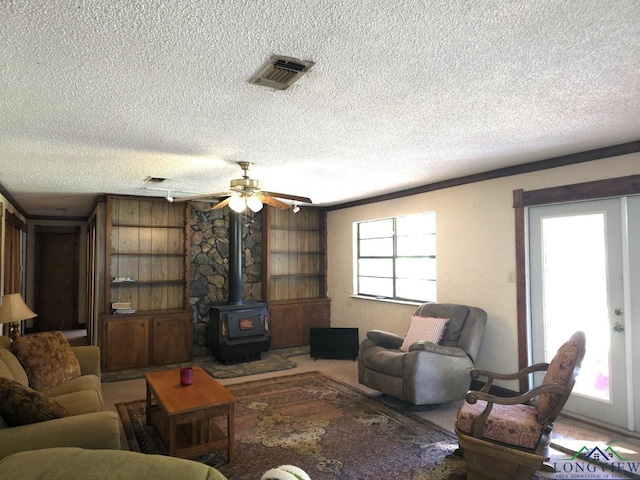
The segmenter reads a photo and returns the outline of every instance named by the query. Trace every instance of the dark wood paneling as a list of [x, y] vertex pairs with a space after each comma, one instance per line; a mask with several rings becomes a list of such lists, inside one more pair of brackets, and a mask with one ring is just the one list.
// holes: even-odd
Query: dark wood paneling
[[283, 305], [269, 305], [269, 315], [272, 335], [271, 338], [271, 349], [285, 348], [300, 345], [301, 339], [301, 324], [300, 320], [302, 312], [301, 306], [297, 304], [287, 304]]
[[192, 325], [192, 312], [188, 311], [183, 313], [169, 314], [153, 318], [151, 343], [152, 342], [151, 350], [152, 354], [151, 363], [156, 364], [170, 364], [190, 361], [192, 357], [193, 330]]
[[139, 368], [147, 365], [149, 361], [149, 344], [150, 318], [146, 317], [121, 317], [119, 318], [105, 320], [105, 337], [107, 348], [103, 350], [105, 357], [104, 362], [104, 366], [107, 371], [121, 370], [135, 368]]
[[[529, 362], [528, 358], [526, 312], [527, 314], [526, 279], [526, 262], [525, 211], [524, 207], [520, 206], [515, 208], [515, 233], [516, 277], [517, 322], [518, 344], [518, 349], [519, 355], [518, 360], [519, 370], [526, 368]], [[519, 387], [522, 394], [529, 389], [528, 378], [521, 378]], [[514, 198], [514, 204], [521, 204], [523, 191], [517, 190], [513, 192]]]
[[518, 198], [514, 198], [514, 207], [536, 206], [548, 204], [564, 203], [587, 200], [598, 198], [616, 197], [640, 193], [640, 175], [633, 175], [625, 177], [587, 182], [583, 183], [528, 191], [522, 191]]

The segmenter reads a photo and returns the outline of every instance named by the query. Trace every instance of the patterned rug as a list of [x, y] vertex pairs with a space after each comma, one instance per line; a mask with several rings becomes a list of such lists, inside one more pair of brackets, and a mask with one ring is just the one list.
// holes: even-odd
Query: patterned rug
[[[462, 459], [454, 454], [457, 444], [457, 438], [428, 421], [392, 408], [352, 387], [318, 372], [304, 373], [236, 384], [227, 387], [238, 399], [235, 411], [236, 459], [233, 465], [227, 465], [225, 452], [215, 452], [193, 459], [217, 468], [230, 480], [257, 480], [267, 470], [282, 464], [293, 464], [308, 472], [313, 480], [394, 480], [460, 480], [465, 478], [466, 467]], [[145, 425], [145, 402], [141, 400], [117, 405], [131, 450], [146, 453], [167, 454], [154, 428]]]
[[262, 354], [260, 360], [230, 365], [226, 365], [219, 362], [212, 356], [206, 356], [194, 357], [193, 361], [184, 363], [158, 366], [115, 372], [102, 372], [101, 377], [101, 382], [111, 382], [143, 378], [145, 372], [177, 368], [182, 366], [197, 365], [203, 368], [214, 378], [225, 379], [290, 369], [294, 368], [298, 365], [289, 358], [301, 355], [309, 355], [309, 346], [301, 346], [267, 351]]

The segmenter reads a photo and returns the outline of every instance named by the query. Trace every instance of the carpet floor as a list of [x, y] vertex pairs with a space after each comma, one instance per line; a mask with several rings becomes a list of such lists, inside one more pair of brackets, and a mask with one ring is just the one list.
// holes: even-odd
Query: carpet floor
[[309, 354], [309, 346], [300, 346], [266, 351], [262, 353], [260, 360], [230, 365], [226, 365], [217, 361], [213, 356], [206, 356], [194, 357], [193, 361], [179, 364], [155, 366], [114, 372], [103, 372], [101, 376], [101, 382], [112, 382], [142, 378], [145, 372], [178, 368], [183, 366], [198, 365], [210, 374], [213, 378], [226, 379], [296, 368], [296, 363], [290, 360], [290, 357]]
[[[318, 372], [310, 372], [230, 385], [226, 387], [238, 398], [235, 409], [235, 427], [236, 461], [231, 465], [227, 464], [225, 452], [215, 452], [193, 459], [217, 468], [230, 480], [258, 480], [265, 471], [283, 464], [293, 464], [307, 471], [313, 480], [357, 480], [380, 479], [417, 480], [464, 479], [466, 470], [463, 459], [454, 454], [458, 439], [434, 424], [418, 417], [392, 408], [352, 387]], [[145, 453], [166, 454], [166, 450], [154, 428], [145, 425], [145, 401], [117, 404], [131, 450]]]

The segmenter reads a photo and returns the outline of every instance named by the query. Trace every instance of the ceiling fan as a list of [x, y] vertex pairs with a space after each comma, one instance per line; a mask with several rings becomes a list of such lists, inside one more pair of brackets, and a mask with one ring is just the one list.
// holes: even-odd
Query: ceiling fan
[[278, 199], [291, 200], [295, 202], [305, 203], [313, 203], [310, 199], [305, 197], [274, 192], [265, 191], [260, 188], [258, 180], [250, 178], [248, 174], [248, 170], [251, 164], [250, 162], [237, 162], [244, 173], [243, 178], [231, 180], [230, 185], [230, 190], [226, 192], [199, 195], [174, 199], [175, 202], [187, 201], [200, 199], [226, 197], [211, 209], [217, 209], [222, 208], [228, 205], [231, 209], [239, 213], [244, 211], [247, 207], [252, 211], [256, 213], [262, 209], [264, 204], [277, 208], [284, 209], [293, 208], [294, 212], [299, 211], [299, 207], [296, 203], [292, 206]]

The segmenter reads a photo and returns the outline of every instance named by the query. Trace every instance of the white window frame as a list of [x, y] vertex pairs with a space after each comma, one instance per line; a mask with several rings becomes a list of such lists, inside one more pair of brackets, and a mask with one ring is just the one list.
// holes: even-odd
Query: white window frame
[[[417, 302], [436, 301], [437, 286], [436, 271], [436, 231], [435, 212], [420, 213], [388, 218], [367, 220], [354, 223], [354, 296], [384, 301]], [[391, 264], [391, 272], [387, 275], [368, 274], [366, 271], [372, 260]], [[379, 226], [392, 225], [392, 230], [388, 230], [378, 237], [365, 233], [361, 235], [362, 227], [377, 221]], [[423, 245], [425, 251], [410, 255], [398, 255], [399, 243], [404, 242], [414, 245]], [[422, 221], [424, 222], [415, 228], [415, 235], [398, 234], [399, 224], [402, 231], [401, 222]], [[401, 275], [402, 265], [420, 265], [420, 270], [410, 272], [409, 277]], [[383, 251], [380, 255], [371, 252], [371, 246], [377, 241]], [[385, 294], [373, 287], [377, 283], [384, 286]], [[389, 252], [389, 241], [393, 242], [393, 250]], [[366, 282], [371, 286], [363, 287]]]

